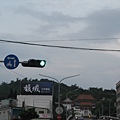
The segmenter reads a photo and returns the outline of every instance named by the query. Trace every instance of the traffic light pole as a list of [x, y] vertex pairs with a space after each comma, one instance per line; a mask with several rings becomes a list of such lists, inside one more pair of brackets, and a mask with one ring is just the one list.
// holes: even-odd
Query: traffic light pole
[[38, 74], [41, 76], [53, 79], [53, 80], [57, 81], [58, 85], [58, 106], [59, 110], [58, 108], [59, 112], [58, 111], [59, 114], [57, 115], [60, 115], [60, 86], [61, 82], [65, 80], [70, 78], [79, 76], [80, 74], [75, 75], [66, 77], [60, 80], [60, 81], [57, 79], [53, 77], [41, 74]]

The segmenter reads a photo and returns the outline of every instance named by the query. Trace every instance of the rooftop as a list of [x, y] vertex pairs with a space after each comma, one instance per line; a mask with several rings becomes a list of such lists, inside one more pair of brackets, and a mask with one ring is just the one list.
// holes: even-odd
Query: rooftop
[[86, 99], [89, 100], [87, 99], [91, 100], [95, 100], [95, 99], [92, 95], [88, 94], [82, 94], [78, 96], [75, 101], [77, 100], [84, 99], [84, 100]]

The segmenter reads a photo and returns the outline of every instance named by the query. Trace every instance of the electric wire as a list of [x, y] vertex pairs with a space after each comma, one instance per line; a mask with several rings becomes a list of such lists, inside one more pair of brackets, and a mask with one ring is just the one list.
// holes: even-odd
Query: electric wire
[[[25, 78], [26, 77], [14, 71], [12, 71], [5, 69], [5, 67], [4, 66], [0, 64], [0, 67], [4, 68], [4, 70], [5, 70], [11, 74], [16, 75], [18, 75]], [[15, 75], [15, 77], [16, 77], [16, 76]]]
[[109, 51], [116, 52], [120, 52], [120, 49], [110, 49], [96, 48], [91, 48], [83, 47], [85, 48], [79, 47], [74, 47], [64, 46], [54, 45], [42, 44], [38, 44], [26, 42], [14, 41], [8, 40], [4, 40], [0, 39], [1, 42], [6, 42], [14, 44], [20, 44], [24, 45], [37, 46], [45, 47], [54, 48], [68, 49], [79, 50], [85, 50], [98, 51]]
[[68, 41], [66, 42], [75, 41], [91, 41], [100, 40], [104, 41], [109, 40], [116, 40], [120, 39], [120, 38], [80, 38], [82, 39], [78, 38], [79, 39], [75, 38], [77, 39], [61, 39], [63, 40], [57, 39], [51, 39], [47, 40], [49, 39], [40, 40], [28, 41], [24, 41], [27, 42], [62, 42], [60, 41], [65, 42]]

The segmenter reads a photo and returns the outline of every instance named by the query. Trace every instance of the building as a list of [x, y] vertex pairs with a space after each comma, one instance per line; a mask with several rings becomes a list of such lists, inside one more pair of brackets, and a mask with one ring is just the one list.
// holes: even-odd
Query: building
[[[27, 109], [26, 110], [30, 108], [33, 108], [32, 104], [31, 106], [29, 106], [25, 104], [24, 108], [23, 105], [19, 106], [21, 105], [16, 103], [19, 103], [18, 100], [14, 99], [6, 99], [1, 101], [0, 114], [0, 120], [20, 120], [20, 116], [19, 115], [23, 109]], [[38, 106], [40, 107], [35, 107], [34, 106], [35, 110], [39, 116], [39, 119], [49, 119], [47, 120], [51, 119], [52, 115], [51, 116], [52, 111], [50, 111], [49, 107], [45, 107], [45, 105], [42, 109], [42, 106]]]
[[[35, 110], [39, 116], [38, 120], [39, 119], [49, 119], [47, 120], [51, 119], [51, 111], [49, 109], [40, 107], [35, 107]], [[24, 108], [26, 109], [26, 110], [30, 108], [34, 108], [30, 106], [28, 106]]]
[[116, 116], [120, 118], [120, 80], [116, 85]]
[[25, 83], [21, 83], [21, 94], [19, 95], [17, 95], [17, 99], [9, 99], [1, 100], [0, 107], [0, 120], [20, 120], [20, 116], [19, 115], [23, 108], [26, 109], [33, 107], [34, 107], [36, 112], [38, 113], [39, 117], [39, 118], [50, 119], [53, 117], [52, 111], [53, 107], [52, 103], [53, 101], [53, 86], [52, 82], [27, 82]]
[[92, 115], [91, 111], [94, 106], [95, 106], [96, 102], [96, 100], [92, 95], [88, 94], [81, 94], [75, 99], [74, 103], [75, 107], [76, 108], [80, 109], [82, 116], [86, 117], [84, 116], [88, 117], [86, 116], [92, 116]]
[[21, 112], [23, 108], [19, 107], [17, 107], [17, 100], [13, 99], [6, 99], [1, 101], [0, 114], [0, 120], [16, 120], [20, 119], [19, 113]]
[[66, 106], [66, 110], [70, 110], [72, 108], [73, 102], [73, 101], [68, 98], [66, 98], [63, 102], [62, 100], [62, 104], [65, 108]]
[[92, 95], [88, 94], [80, 94], [75, 100], [74, 102], [75, 106], [79, 106], [81, 110], [89, 110], [87, 109], [91, 110], [96, 103], [96, 100]]
[[17, 95], [17, 106], [20, 107], [28, 107], [26, 106], [38, 107], [50, 109], [53, 109], [51, 108], [52, 106], [52, 98], [53, 100], [52, 96], [48, 95], [43, 96], [45, 95]]
[[[52, 114], [53, 105], [52, 107], [53, 99], [53, 83], [51, 82], [22, 82], [21, 85], [21, 95], [17, 95], [17, 106], [20, 107], [35, 107], [35, 110], [37, 110], [37, 112], [39, 115], [39, 117], [42, 117], [42, 115], [44, 119], [44, 117], [48, 118], [52, 118], [53, 117]], [[46, 111], [48, 112], [45, 112]]]

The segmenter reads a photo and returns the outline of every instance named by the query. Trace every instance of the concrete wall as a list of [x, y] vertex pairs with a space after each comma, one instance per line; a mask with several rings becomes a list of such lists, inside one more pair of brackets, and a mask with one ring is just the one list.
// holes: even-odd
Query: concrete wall
[[52, 108], [52, 103], [53, 99], [52, 95], [18, 95], [17, 98], [18, 102], [17, 100], [17, 107], [22, 107], [22, 103], [25, 102], [25, 106], [31, 106], [43, 108], [47, 108], [51, 110]]
[[4, 108], [0, 109], [0, 120], [11, 120], [11, 109], [9, 108]]

